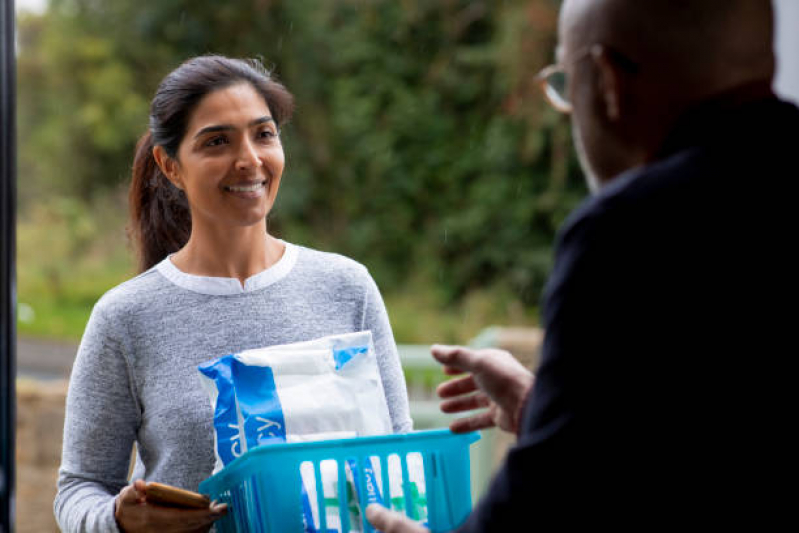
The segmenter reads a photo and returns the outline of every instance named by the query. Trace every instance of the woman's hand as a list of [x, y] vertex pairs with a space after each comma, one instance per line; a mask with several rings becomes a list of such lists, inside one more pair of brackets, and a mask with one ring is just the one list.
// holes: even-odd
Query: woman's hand
[[124, 488], [116, 498], [115, 518], [121, 530], [125, 533], [203, 533], [209, 530], [213, 522], [226, 514], [228, 505], [212, 503], [208, 509], [191, 509], [163, 506], [147, 501], [145, 481], [138, 479], [133, 484]]
[[467, 371], [468, 375], [449, 380], [438, 386], [437, 393], [443, 400], [440, 405], [441, 410], [446, 413], [464, 412], [482, 408], [486, 409], [470, 416], [455, 420], [449, 427], [455, 434], [497, 426], [506, 431], [517, 433], [523, 404], [533, 386], [534, 375], [505, 350], [492, 349], [473, 350], [465, 347], [434, 345], [431, 350], [433, 357], [444, 366], [444, 372], [449, 375], [457, 375]]

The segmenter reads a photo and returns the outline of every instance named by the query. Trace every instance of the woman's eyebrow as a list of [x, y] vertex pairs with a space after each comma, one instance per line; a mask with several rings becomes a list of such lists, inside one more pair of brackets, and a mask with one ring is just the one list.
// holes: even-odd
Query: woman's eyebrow
[[[221, 124], [219, 125], [207, 126], [198, 131], [194, 138], [196, 139], [201, 136], [210, 133], [234, 130], [235, 126], [228, 124]], [[250, 127], [266, 123], [276, 121], [270, 116], [264, 116], [253, 120], [248, 123], [248, 127]]]

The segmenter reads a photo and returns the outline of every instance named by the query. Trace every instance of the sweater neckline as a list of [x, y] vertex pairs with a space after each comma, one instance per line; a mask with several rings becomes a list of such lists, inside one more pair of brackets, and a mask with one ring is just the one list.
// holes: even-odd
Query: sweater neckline
[[243, 286], [236, 278], [202, 276], [185, 273], [175, 266], [171, 259], [171, 254], [155, 266], [156, 270], [175, 285], [190, 291], [202, 294], [219, 296], [244, 294], [263, 289], [281, 280], [291, 271], [295, 264], [298, 256], [298, 247], [290, 243], [281, 240], [285, 247], [282, 257], [274, 264], [268, 268], [246, 279]]

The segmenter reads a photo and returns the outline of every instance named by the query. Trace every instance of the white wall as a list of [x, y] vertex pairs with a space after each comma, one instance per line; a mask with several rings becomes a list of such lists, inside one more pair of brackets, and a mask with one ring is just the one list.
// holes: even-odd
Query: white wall
[[777, 56], [777, 71], [775, 83], [775, 91], [782, 96], [799, 104], [799, 0], [774, 0], [774, 4], [776, 19], [776, 30], [775, 49]]

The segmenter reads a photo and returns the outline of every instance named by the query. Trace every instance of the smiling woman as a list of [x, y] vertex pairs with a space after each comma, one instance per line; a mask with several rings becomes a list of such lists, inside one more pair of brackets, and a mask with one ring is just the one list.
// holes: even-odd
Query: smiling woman
[[[190, 205], [192, 228], [190, 240], [172, 259], [179, 268], [200, 274], [236, 277], [243, 281], [249, 272], [223, 272], [229, 260], [198, 256], [204, 250], [213, 250], [214, 257], [230, 258], [240, 251], [257, 261], [259, 257], [265, 257], [268, 264], [255, 267], [254, 273], [273, 264], [282, 253], [283, 246], [273, 238], [264, 240], [262, 223], [273, 206], [279, 187], [284, 165], [284, 156], [276, 124], [264, 99], [247, 83], [239, 83], [210, 94], [197, 106], [188, 124], [185, 137], [174, 157], [169, 155], [163, 146], [155, 146], [153, 153], [160, 169], [174, 187], [185, 193]], [[266, 249], [266, 255], [252, 252], [245, 244]], [[249, 269], [245, 262], [240, 262], [243, 269]]]
[[[285, 159], [279, 137], [279, 127], [289, 120], [293, 110], [293, 97], [283, 86], [272, 79], [258, 62], [235, 60], [214, 56], [204, 56], [187, 61], [163, 80], [152, 102], [149, 130], [138, 143], [130, 192], [131, 223], [129, 228], [139, 248], [141, 270], [146, 270], [186, 245], [190, 236], [203, 239], [210, 231], [222, 237], [219, 244], [228, 243], [230, 236], [223, 227], [218, 227], [217, 217], [233, 216], [237, 219], [247, 215], [236, 213], [243, 205], [222, 208], [224, 192], [233, 193], [230, 188], [257, 185], [256, 180], [269, 177], [271, 183], [264, 202], [257, 202], [247, 209], [267, 209], [256, 219], [264, 219], [275, 200]], [[244, 225], [260, 235], [264, 232], [250, 221]], [[211, 188], [219, 189], [217, 196], [204, 194]], [[191, 232], [194, 224], [205, 225], [197, 232]], [[188, 197], [196, 202], [190, 214]]]
[[[198, 379], [197, 366], [216, 357], [258, 347], [302, 341], [333, 334], [371, 330], [393, 430], [400, 433], [411, 429], [405, 384], [385, 307], [373, 279], [362, 265], [339, 255], [315, 251], [277, 239], [269, 233], [266, 220], [278, 194], [285, 161], [279, 132], [292, 113], [292, 96], [257, 62], [205, 55], [188, 61], [164, 78], [152, 102], [149, 129], [137, 146], [130, 192], [131, 234], [138, 246], [142, 273], [105, 294], [94, 307], [73, 368], [67, 402], [63, 453], [54, 512], [63, 531], [204, 531], [226, 511], [223, 505], [197, 510], [167, 508], [147, 499], [145, 481], [155, 481], [194, 491], [213, 469], [213, 412]], [[127, 476], [131, 447], [135, 442], [138, 456], [131, 480]]]

